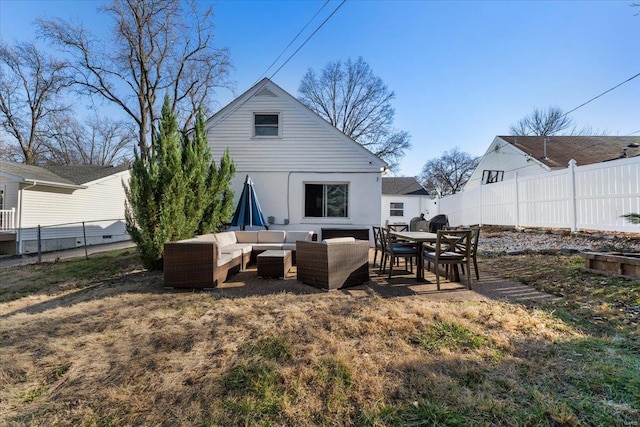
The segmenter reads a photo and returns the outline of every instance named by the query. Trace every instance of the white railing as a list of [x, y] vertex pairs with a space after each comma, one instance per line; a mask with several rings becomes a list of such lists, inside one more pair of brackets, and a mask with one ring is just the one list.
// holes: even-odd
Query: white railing
[[8, 210], [0, 210], [0, 231], [13, 231], [15, 228], [14, 220], [15, 216], [15, 208]]
[[546, 228], [567, 228], [573, 231], [582, 230], [593, 230], [640, 233], [640, 226], [627, 221], [623, 216], [632, 213], [640, 213], [640, 156], [578, 167], [573, 162], [565, 169], [542, 174], [518, 177], [498, 183], [483, 185], [439, 200], [438, 213], [448, 215], [450, 224], [454, 225], [465, 224], [503, 225], [519, 227]]

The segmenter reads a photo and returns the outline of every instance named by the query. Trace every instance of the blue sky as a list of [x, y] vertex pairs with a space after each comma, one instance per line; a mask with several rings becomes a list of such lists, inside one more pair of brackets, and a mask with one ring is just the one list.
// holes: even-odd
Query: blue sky
[[[456, 147], [475, 156], [482, 155], [496, 135], [508, 134], [509, 125], [537, 108], [558, 106], [567, 111], [640, 72], [640, 17], [628, 1], [368, 1], [349, 0], [306, 45], [272, 80], [295, 96], [302, 76], [308, 68], [320, 69], [329, 61], [362, 56], [395, 94], [395, 127], [410, 132], [413, 146], [402, 161], [398, 175], [411, 176], [419, 174], [425, 162]], [[323, 4], [325, 0], [289, 1], [223, 1], [214, 2], [217, 46], [229, 48], [235, 69], [232, 74], [239, 94], [251, 86]], [[105, 16], [96, 12], [98, 1], [0, 0], [0, 35], [5, 42], [34, 39], [33, 20], [40, 16], [80, 20], [97, 32], [107, 31], [109, 23]], [[612, 135], [640, 134], [640, 81], [638, 77], [570, 115], [578, 125], [588, 125]], [[268, 77], [339, 4], [341, 0], [331, 0], [270, 73]], [[231, 101], [235, 95], [228, 91], [219, 91], [220, 107]]]

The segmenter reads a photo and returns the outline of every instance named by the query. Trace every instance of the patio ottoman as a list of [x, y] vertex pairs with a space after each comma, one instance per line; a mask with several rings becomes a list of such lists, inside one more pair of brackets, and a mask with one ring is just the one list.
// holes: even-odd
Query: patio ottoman
[[284, 278], [292, 266], [292, 256], [290, 250], [268, 250], [257, 255], [257, 275], [264, 278]]

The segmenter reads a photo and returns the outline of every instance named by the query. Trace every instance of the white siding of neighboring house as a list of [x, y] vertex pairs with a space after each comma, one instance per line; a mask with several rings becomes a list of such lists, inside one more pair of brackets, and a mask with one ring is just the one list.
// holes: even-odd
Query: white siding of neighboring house
[[63, 224], [70, 224], [53, 227], [42, 227], [43, 251], [55, 250], [75, 247], [84, 245], [82, 222], [85, 222], [86, 243], [91, 245], [121, 241], [131, 239], [125, 230], [124, 219], [125, 194], [122, 183], [128, 181], [130, 175], [128, 170], [85, 185], [89, 188], [72, 190], [38, 186], [23, 190], [21, 204], [22, 212], [19, 238], [22, 242], [22, 253], [37, 252], [37, 226], [49, 226]]
[[[270, 216], [276, 217], [273, 228], [296, 230], [312, 230], [319, 233], [322, 227], [369, 227], [380, 222], [381, 174], [384, 163], [378, 158], [324, 121], [274, 84], [268, 82], [266, 87], [272, 94], [252, 96], [247, 100], [241, 97], [211, 118], [207, 123], [209, 144], [214, 161], [218, 163], [225, 149], [229, 148], [230, 154], [238, 169], [232, 184], [237, 202], [247, 173], [251, 176], [265, 219]], [[349, 183], [349, 218], [304, 218], [304, 183]], [[280, 136], [276, 137], [253, 137], [254, 113], [279, 113]]]
[[[422, 212], [425, 216], [425, 219], [429, 219], [437, 214], [436, 200], [428, 196], [410, 195], [382, 195], [382, 220], [381, 225], [392, 224], [409, 224], [412, 218], [419, 217]], [[404, 216], [391, 216], [391, 203], [399, 203], [404, 203]]]
[[465, 190], [475, 188], [481, 185], [482, 178], [484, 170], [497, 170], [504, 171], [503, 180], [514, 179], [516, 172], [521, 176], [532, 175], [550, 171], [550, 169], [536, 160], [530, 158], [522, 151], [500, 138], [496, 137], [486, 152], [465, 186]]
[[4, 207], [0, 206], [0, 209], [6, 209], [17, 208], [18, 202], [18, 183], [12, 181], [7, 178], [0, 176], [0, 188], [4, 188]]

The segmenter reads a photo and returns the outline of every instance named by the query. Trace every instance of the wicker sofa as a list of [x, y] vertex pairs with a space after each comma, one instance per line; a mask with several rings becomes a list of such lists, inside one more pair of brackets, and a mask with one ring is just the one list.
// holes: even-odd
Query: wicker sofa
[[164, 280], [165, 286], [184, 288], [212, 288], [223, 282], [232, 274], [244, 268], [260, 252], [271, 249], [280, 249], [296, 251], [296, 241], [312, 241], [313, 231], [307, 231], [259, 230], [261, 231], [233, 231], [197, 236], [193, 238], [168, 243], [164, 245]]
[[306, 284], [329, 291], [344, 287], [357, 285], [370, 280], [368, 263], [369, 241], [357, 240], [351, 237], [342, 238], [326, 239], [319, 243], [317, 242], [303, 241], [297, 242], [297, 280]]

